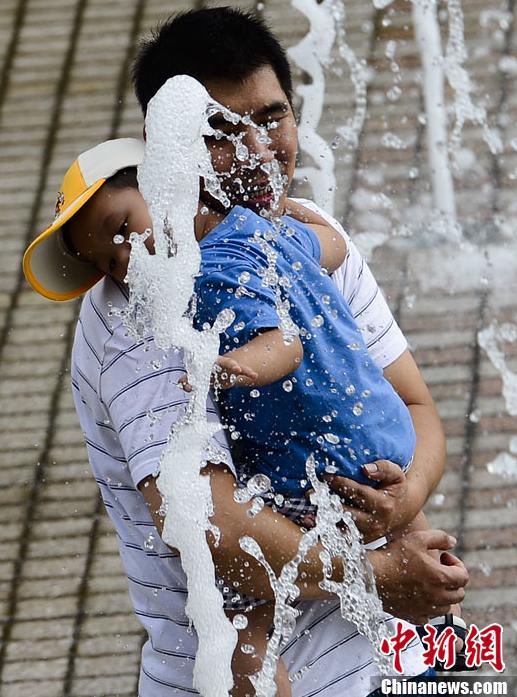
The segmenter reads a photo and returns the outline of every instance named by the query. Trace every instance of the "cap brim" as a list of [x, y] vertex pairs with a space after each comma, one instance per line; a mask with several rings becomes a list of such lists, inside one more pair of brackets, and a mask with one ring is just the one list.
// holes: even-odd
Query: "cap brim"
[[67, 209], [63, 210], [50, 226], [43, 231], [28, 247], [23, 258], [23, 270], [28, 282], [38, 293], [51, 300], [60, 301], [70, 300], [80, 295], [90, 288], [104, 276], [94, 265], [75, 258], [64, 249], [57, 232], [96, 192], [104, 184], [105, 178], [97, 181], [75, 200]]

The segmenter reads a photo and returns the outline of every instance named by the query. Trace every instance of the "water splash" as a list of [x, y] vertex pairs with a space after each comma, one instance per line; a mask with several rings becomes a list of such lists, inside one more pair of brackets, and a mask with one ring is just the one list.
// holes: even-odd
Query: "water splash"
[[359, 141], [367, 113], [367, 91], [368, 83], [371, 77], [371, 71], [364, 60], [359, 59], [346, 39], [346, 10], [344, 0], [333, 0], [330, 4], [330, 10], [334, 19], [336, 30], [336, 40], [338, 55], [348, 66], [355, 93], [355, 102], [354, 115], [346, 125], [338, 127], [337, 131], [350, 149], [358, 149]]
[[[240, 542], [242, 549], [255, 558], [265, 569], [275, 596], [275, 604], [272, 635], [268, 641], [262, 669], [251, 678], [257, 697], [274, 697], [276, 690], [275, 681], [276, 667], [281, 648], [285, 645], [295, 630], [298, 611], [290, 605], [300, 594], [296, 583], [300, 565], [310, 550], [319, 543], [324, 547], [320, 555], [323, 565], [323, 579], [320, 584], [321, 588], [339, 598], [342, 617], [355, 624], [358, 630], [371, 644], [375, 661], [382, 675], [390, 673], [390, 661], [378, 650], [383, 638], [388, 637], [382, 606], [377, 594], [373, 572], [366, 556], [361, 536], [350, 514], [343, 511], [342, 503], [337, 495], [331, 494], [327, 484], [317, 478], [315, 460], [311, 454], [306, 463], [307, 475], [313, 489], [309, 499], [316, 508], [315, 526], [303, 534], [296, 556], [284, 565], [278, 578], [269, 564], [256, 541], [248, 537], [241, 538]], [[337, 559], [342, 560], [344, 573], [342, 582], [332, 581], [333, 565]]]
[[465, 123], [469, 122], [481, 126], [484, 140], [493, 154], [501, 154], [503, 147], [499, 133], [489, 127], [485, 108], [474, 104], [471, 97], [472, 85], [464, 64], [467, 58], [467, 52], [464, 35], [464, 19], [461, 0], [448, 0], [447, 4], [448, 14], [448, 40], [444, 65], [446, 77], [454, 92], [454, 101], [453, 105], [455, 120], [449, 143], [452, 162], [456, 168], [460, 169], [459, 155], [462, 142], [462, 133]]
[[[505, 342], [517, 343], [517, 325], [510, 323], [498, 324], [494, 323], [478, 333], [478, 343], [486, 352], [491, 362], [501, 376], [503, 385], [502, 393], [505, 400], [505, 406], [508, 413], [513, 416], [517, 416], [517, 374], [509, 369], [501, 344]], [[509, 447], [509, 452], [500, 452], [494, 460], [487, 464], [487, 470], [493, 474], [512, 479], [517, 477], [517, 436], [513, 436], [510, 440]]]
[[334, 157], [333, 150], [317, 132], [318, 127], [323, 111], [325, 92], [325, 76], [324, 67], [329, 64], [336, 33], [335, 22], [331, 12], [333, 3], [329, 0], [319, 3], [315, 0], [292, 0], [292, 6], [308, 18], [310, 25], [309, 31], [299, 43], [288, 50], [288, 55], [294, 63], [308, 74], [311, 79], [310, 84], [297, 85], [296, 92], [303, 99], [298, 133], [300, 149], [312, 159], [315, 165], [302, 167], [297, 170], [297, 176], [302, 179], [307, 178], [312, 188], [314, 200], [331, 215], [334, 209], [334, 197], [336, 185], [334, 170]]

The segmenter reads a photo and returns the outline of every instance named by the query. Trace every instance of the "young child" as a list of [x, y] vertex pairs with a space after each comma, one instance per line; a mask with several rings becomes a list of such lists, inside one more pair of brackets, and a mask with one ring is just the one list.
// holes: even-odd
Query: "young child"
[[[215, 212], [197, 216], [194, 229], [201, 248], [202, 264], [195, 286], [198, 297], [196, 323], [212, 322], [223, 308], [233, 308], [237, 318], [221, 338], [218, 384], [226, 389], [220, 392], [221, 404], [249, 475], [261, 472], [270, 478], [274, 493], [299, 499], [309, 490], [304, 464], [311, 453], [316, 458], [318, 473], [332, 472], [371, 484], [362, 472], [361, 465], [386, 458], [405, 468], [410, 465], [415, 445], [415, 434], [409, 411], [371, 359], [348, 306], [328, 276], [345, 260], [346, 242], [324, 219], [294, 202], [289, 202], [289, 215], [283, 216], [281, 230], [248, 209], [236, 207], [225, 217]], [[123, 282], [130, 250], [126, 242], [130, 231], [143, 231], [151, 225], [146, 203], [138, 192], [135, 167], [122, 170], [106, 181], [82, 209], [78, 209], [60, 230], [60, 244], [74, 257]], [[272, 606], [259, 600], [248, 614], [248, 627], [240, 632], [240, 646], [251, 644], [256, 649], [253, 655], [236, 650], [234, 660], [235, 686], [233, 694], [239, 697], [253, 693], [248, 677], [259, 669], [272, 619]], [[276, 678], [279, 697], [288, 697], [291, 693], [287, 673], [280, 660]], [[288, 308], [294, 325], [287, 322], [289, 340], [285, 340], [279, 316]], [[260, 409], [268, 415], [259, 428], [255, 427], [254, 416]]]

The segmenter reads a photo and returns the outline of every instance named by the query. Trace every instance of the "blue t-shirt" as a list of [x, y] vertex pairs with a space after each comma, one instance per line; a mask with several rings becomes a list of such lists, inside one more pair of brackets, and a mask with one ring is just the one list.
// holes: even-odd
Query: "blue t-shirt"
[[[235, 313], [235, 321], [221, 336], [220, 355], [244, 345], [260, 332], [280, 326], [277, 303], [288, 301], [290, 317], [298, 327], [305, 357], [296, 371], [267, 386], [234, 388], [219, 393], [224, 421], [232, 430], [242, 466], [250, 473], [261, 472], [269, 477], [276, 492], [293, 496], [300, 495], [306, 487], [306, 459], [314, 454], [320, 474], [327, 469], [360, 482], [371, 484], [362, 472], [361, 465], [380, 459], [389, 459], [403, 467], [408, 465], [413, 455], [416, 437], [409, 411], [370, 356], [348, 305], [320, 264], [320, 245], [316, 234], [305, 225], [285, 215], [279, 234], [270, 223], [246, 208], [237, 207], [200, 243], [202, 262], [196, 285], [197, 298], [196, 323], [200, 329], [207, 321], [211, 325], [221, 310], [231, 308]], [[278, 281], [276, 285], [272, 264], [273, 258]]]

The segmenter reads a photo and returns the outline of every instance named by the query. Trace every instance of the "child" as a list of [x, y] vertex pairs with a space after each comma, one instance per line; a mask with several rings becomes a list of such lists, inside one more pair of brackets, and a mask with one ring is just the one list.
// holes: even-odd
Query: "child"
[[[289, 215], [282, 219], [283, 230], [276, 232], [270, 223], [248, 210], [236, 207], [226, 218], [214, 212], [196, 217], [196, 235], [202, 251], [202, 265], [196, 288], [198, 295], [197, 323], [212, 322], [223, 307], [232, 307], [237, 317], [221, 341], [220, 385], [234, 388], [224, 392], [222, 401], [229, 423], [240, 436], [244, 461], [250, 474], [260, 471], [269, 476], [276, 494], [301, 497], [307, 490], [305, 463], [309, 454], [315, 454], [319, 472], [332, 471], [365, 482], [360, 465], [379, 459], [391, 459], [402, 467], [410, 465], [416, 439], [409, 411], [370, 358], [348, 307], [327, 276], [344, 262], [346, 241], [319, 216], [291, 201]], [[145, 201], [138, 192], [135, 169], [123, 169], [104, 184], [77, 217], [78, 208], [61, 229], [60, 242], [73, 257], [123, 281], [129, 256], [129, 245], [112, 242], [116, 234], [125, 239], [132, 230], [142, 231], [151, 224]], [[258, 603], [248, 615], [248, 627], [240, 632], [240, 643], [255, 646], [255, 656], [235, 651], [234, 669], [237, 682], [233, 693], [239, 697], [252, 691], [247, 677], [258, 670], [272, 616], [270, 604]], [[277, 279], [290, 304], [289, 311], [299, 329], [299, 336], [289, 324], [290, 340], [285, 343], [277, 310], [278, 296], [268, 283], [271, 253], [275, 254]], [[288, 697], [290, 690], [286, 670], [280, 661], [277, 676], [279, 697]], [[265, 410], [270, 420], [266, 428], [254, 429], [253, 416], [259, 409]], [[119, 189], [119, 196], [110, 197], [112, 189]], [[278, 463], [285, 464], [281, 472]]]

